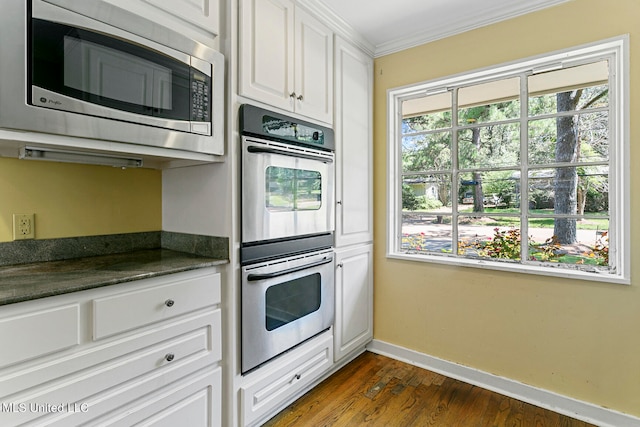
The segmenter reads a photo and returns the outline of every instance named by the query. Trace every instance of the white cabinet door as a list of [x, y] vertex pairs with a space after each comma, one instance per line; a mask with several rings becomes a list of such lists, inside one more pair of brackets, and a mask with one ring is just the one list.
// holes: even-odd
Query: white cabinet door
[[331, 124], [333, 120], [333, 33], [329, 28], [309, 14], [298, 8], [295, 14], [295, 43], [296, 47], [295, 54], [295, 112]]
[[360, 347], [364, 347], [373, 337], [373, 284], [372, 245], [362, 245], [350, 249], [342, 250], [336, 250], [336, 261], [335, 294], [336, 302], [334, 344], [334, 360], [337, 361]]
[[293, 110], [294, 90], [294, 3], [289, 0], [245, 0], [240, 2], [240, 46], [239, 89], [240, 94], [266, 103], [285, 110]]
[[219, 0], [143, 0], [146, 2], [197, 27], [214, 36], [219, 34]]
[[241, 0], [240, 5], [240, 43], [239, 94], [284, 110], [297, 113], [327, 123], [333, 123], [333, 34], [330, 28], [305, 11], [295, 6], [292, 0]]
[[337, 203], [336, 216], [336, 247], [342, 247], [353, 244], [370, 242], [373, 238], [372, 202], [373, 188], [372, 153], [372, 97], [373, 63], [372, 58], [336, 36], [335, 52], [336, 78], [335, 82], [336, 98], [335, 132], [336, 136], [336, 199]]

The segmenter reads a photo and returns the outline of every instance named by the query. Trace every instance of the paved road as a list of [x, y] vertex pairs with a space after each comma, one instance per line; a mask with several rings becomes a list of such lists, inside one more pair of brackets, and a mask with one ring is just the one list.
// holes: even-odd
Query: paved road
[[[418, 235], [424, 234], [422, 249], [438, 251], [444, 249], [451, 250], [451, 224], [414, 224], [403, 226], [403, 234]], [[459, 233], [462, 238], [473, 239], [477, 237], [486, 239], [494, 236], [496, 226], [479, 226], [459, 225]], [[578, 244], [574, 245], [570, 248], [572, 252], [583, 252], [596, 243], [597, 236], [595, 230], [577, 230]], [[528, 235], [537, 243], [542, 243], [553, 236], [553, 228], [529, 228]], [[499, 227], [500, 230], [508, 230], [510, 227]]]

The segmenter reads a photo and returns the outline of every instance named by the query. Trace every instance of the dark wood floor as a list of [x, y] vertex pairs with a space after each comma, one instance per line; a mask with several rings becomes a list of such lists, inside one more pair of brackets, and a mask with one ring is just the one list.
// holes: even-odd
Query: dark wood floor
[[558, 426], [569, 427], [583, 427], [592, 425], [538, 407], [407, 364], [368, 352], [366, 352], [263, 425], [271, 427], [293, 426], [314, 427], [339, 426], [370, 426], [399, 427], [416, 426], [475, 427], [527, 426], [544, 427]]

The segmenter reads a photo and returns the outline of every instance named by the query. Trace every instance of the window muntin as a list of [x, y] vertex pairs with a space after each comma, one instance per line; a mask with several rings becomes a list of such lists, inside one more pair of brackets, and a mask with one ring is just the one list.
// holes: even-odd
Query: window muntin
[[[482, 267], [506, 263], [513, 269], [543, 274], [576, 275], [581, 278], [628, 283], [628, 254], [621, 251], [628, 247], [623, 230], [628, 226], [621, 189], [627, 189], [622, 168], [625, 158], [623, 116], [622, 41], [593, 48], [587, 56], [584, 49], [577, 49], [574, 56], [565, 52], [513, 65], [510, 73], [503, 67], [469, 74], [468, 80], [463, 76], [417, 85], [414, 92], [408, 87], [389, 92], [390, 102], [395, 102], [397, 140], [403, 140], [389, 158], [403, 167], [397, 169], [390, 163], [392, 187], [402, 182], [402, 193], [394, 207], [400, 215], [390, 211], [390, 239], [389, 256], [445, 262], [482, 261]], [[435, 174], [450, 177], [449, 201], [438, 208], [406, 209], [407, 200], [422, 198], [425, 206], [432, 206], [430, 199], [439, 199], [437, 191], [428, 194], [419, 185], [437, 187], [417, 178]], [[421, 115], [416, 106], [437, 105], [430, 97], [451, 98], [451, 106], [439, 103], [437, 111], [424, 110]], [[470, 102], [471, 88], [479, 88], [494, 87], [495, 93]], [[404, 136], [411, 136], [413, 146], [421, 145], [422, 160], [418, 163]], [[450, 162], [438, 162], [427, 154], [447, 152]], [[451, 139], [444, 150], [436, 144], [436, 132], [440, 140]], [[508, 257], [497, 255], [509, 248], [513, 249]], [[567, 153], [567, 140], [575, 141]], [[407, 192], [409, 181], [412, 185], [413, 194]], [[402, 117], [410, 110], [410, 117]]]

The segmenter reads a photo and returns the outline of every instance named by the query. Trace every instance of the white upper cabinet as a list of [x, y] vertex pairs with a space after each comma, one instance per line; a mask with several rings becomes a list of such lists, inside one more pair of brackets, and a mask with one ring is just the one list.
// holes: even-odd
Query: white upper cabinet
[[[144, 2], [154, 6], [199, 28], [214, 37], [219, 34], [219, 0], [144, 0]], [[133, 3], [131, 0], [126, 0], [127, 5]]]
[[329, 28], [301, 9], [297, 9], [295, 16], [295, 65], [295, 111], [305, 116], [310, 117], [329, 123], [333, 122], [333, 77], [334, 73], [333, 64], [333, 34]]
[[333, 33], [327, 26], [288, 0], [240, 0], [240, 43], [239, 94], [287, 111], [294, 112], [330, 124], [333, 120]]
[[240, 94], [266, 103], [275, 107], [291, 111], [294, 105], [292, 99], [289, 95], [294, 92], [294, 23], [294, 7], [293, 2], [282, 0], [241, 0], [240, 45], [239, 88]]
[[335, 53], [336, 71], [336, 112], [335, 116], [336, 154], [336, 247], [343, 247], [348, 245], [371, 242], [373, 237], [372, 199], [373, 195], [372, 134], [372, 111], [373, 61], [371, 57], [340, 38], [336, 37]]
[[109, 15], [107, 8], [111, 5], [143, 17], [153, 22], [180, 32], [189, 37], [210, 46], [219, 32], [219, 0], [81, 0], [43, 0], [50, 3], [91, 16], [95, 18], [96, 13], [105, 13]]

